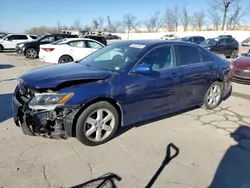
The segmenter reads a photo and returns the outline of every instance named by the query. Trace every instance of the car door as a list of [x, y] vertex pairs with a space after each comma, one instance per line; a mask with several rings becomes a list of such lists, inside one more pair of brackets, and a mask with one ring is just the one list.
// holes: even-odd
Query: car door
[[181, 83], [181, 89], [179, 97], [179, 101], [181, 106], [185, 107], [190, 107], [198, 104], [203, 102], [205, 93], [213, 77], [215, 77], [217, 73], [217, 69], [216, 65], [206, 53], [201, 49], [194, 46], [186, 45], [175, 45], [178, 57], [177, 62], [180, 67], [180, 71], [183, 76]]
[[227, 49], [226, 54], [227, 52], [227, 56], [231, 56], [232, 52], [235, 48], [234, 45], [235, 47], [235, 41], [234, 40], [230, 38], [226, 38]]
[[227, 43], [226, 45], [226, 41], [223, 37], [223, 39], [219, 39], [219, 41], [217, 43], [217, 51], [218, 53], [226, 55], [228, 50]]
[[17, 44], [25, 41], [29, 39], [28, 38], [26, 35], [10, 35], [10, 36], [6, 38], [5, 44], [5, 48], [8, 49], [15, 49], [15, 48]]
[[145, 117], [153, 117], [161, 114], [165, 114], [170, 111], [178, 107], [178, 96], [180, 89], [181, 77], [179, 67], [176, 67], [176, 61], [174, 47], [171, 45], [163, 45], [153, 49], [144, 56], [139, 62], [137, 66], [144, 64], [149, 65], [152, 69], [152, 71], [146, 74], [139, 74], [132, 71], [129, 75], [125, 77], [126, 79], [119, 82], [124, 84], [123, 88], [125, 88], [123, 99], [126, 103], [126, 109], [124, 109], [126, 112], [126, 118], [130, 119], [131, 121], [145, 119]]

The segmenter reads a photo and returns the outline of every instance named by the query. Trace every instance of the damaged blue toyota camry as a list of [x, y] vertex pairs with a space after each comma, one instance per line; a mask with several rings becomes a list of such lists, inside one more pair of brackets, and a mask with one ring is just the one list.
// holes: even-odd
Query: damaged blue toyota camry
[[105, 143], [115, 136], [120, 127], [127, 126], [135, 123], [196, 106], [203, 106], [207, 109], [215, 109], [231, 92], [231, 74], [228, 61], [221, 59], [211, 52], [195, 44], [178, 41], [146, 40], [133, 40], [129, 41], [123, 41], [111, 44], [104, 48], [97, 51], [78, 62], [74, 62], [44, 67], [32, 70], [21, 76], [13, 96], [13, 102], [14, 120], [17, 126], [20, 126], [25, 134], [36, 136], [41, 136], [58, 139], [70, 137], [75, 137], [85, 145], [93, 146]]

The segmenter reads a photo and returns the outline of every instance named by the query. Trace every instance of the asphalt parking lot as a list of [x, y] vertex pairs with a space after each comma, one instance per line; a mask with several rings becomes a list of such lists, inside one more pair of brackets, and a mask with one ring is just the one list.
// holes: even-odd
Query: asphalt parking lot
[[[45, 188], [72, 187], [83, 184], [92, 179], [100, 178], [92, 183], [94, 188], [104, 179], [113, 180], [118, 188], [146, 187], [149, 183], [152, 187], [163, 188], [169, 187], [174, 188], [186, 188], [219, 187], [219, 182], [226, 180], [234, 187], [238, 187], [239, 183], [245, 188], [250, 187], [249, 175], [250, 169], [249, 156], [250, 140], [250, 128], [250, 115], [249, 111], [250, 101], [250, 86], [233, 83], [233, 95], [213, 111], [207, 111], [201, 108], [195, 108], [178, 114], [174, 114], [145, 122], [122, 131], [118, 137], [103, 145], [95, 147], [88, 147], [83, 145], [74, 138], [63, 140], [53, 140], [37, 137], [32, 137], [23, 135], [20, 128], [16, 127], [12, 119], [11, 97], [17, 83], [16, 78], [27, 70], [48, 65], [37, 60], [28, 60], [21, 56], [11, 53], [0, 53], [0, 150], [0, 187], [7, 188], [24, 188], [28, 187]], [[169, 145], [172, 155], [179, 151], [178, 155], [171, 158], [166, 150]], [[236, 131], [242, 136], [236, 138], [235, 134], [230, 135]], [[171, 142], [176, 148], [170, 147]]]

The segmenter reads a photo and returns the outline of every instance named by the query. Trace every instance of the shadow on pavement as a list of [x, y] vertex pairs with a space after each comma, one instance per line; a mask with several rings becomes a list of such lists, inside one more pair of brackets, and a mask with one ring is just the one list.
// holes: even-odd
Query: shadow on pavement
[[0, 64], [0, 69], [6, 69], [14, 67], [13, 65], [7, 64]]
[[[82, 184], [71, 187], [72, 188], [117, 188], [116, 181], [121, 181], [122, 179], [121, 177], [113, 173], [109, 173], [100, 177], [89, 181]], [[179, 148], [178, 148], [173, 144], [171, 143], [167, 146], [166, 151], [166, 155], [161, 165], [156, 172], [149, 182], [145, 187], [146, 188], [151, 188], [157, 179], [158, 177], [171, 160], [178, 156], [179, 152]]]
[[119, 131], [118, 132], [114, 138], [112, 139], [114, 139], [125, 133], [131, 129], [134, 128], [138, 128], [142, 126], [147, 125], [154, 122], [162, 120], [185, 113], [193, 110], [199, 109], [201, 107], [193, 107], [191, 108], [179, 111], [174, 113], [163, 115], [158, 117], [143, 121], [138, 123], [123, 127], [120, 127]]
[[[151, 179], [149, 183], [147, 184], [146, 188], [151, 188], [157, 179], [158, 177], [169, 162], [173, 159], [179, 155], [179, 148], [177, 148], [174, 144], [170, 143], [167, 147], [166, 151], [166, 155], [163, 161], [162, 162], [161, 166], [159, 168]], [[172, 151], [174, 151], [173, 155], [172, 152]]]
[[213, 180], [209, 188], [249, 188], [250, 186], [250, 127], [248, 126], [240, 126], [235, 132], [231, 134], [231, 135], [237, 143], [238, 142], [236, 145], [232, 146], [227, 150], [218, 167]]
[[7, 93], [9, 94], [0, 94], [0, 106], [1, 104], [0, 111], [0, 123], [6, 120], [7, 120], [13, 116], [12, 107], [12, 95], [14, 94], [10, 93]]
[[109, 174], [106, 174], [100, 177], [89, 181], [82, 184], [71, 187], [72, 188], [117, 188], [116, 183], [115, 185], [115, 181], [121, 181], [122, 178], [121, 177], [117, 175], [112, 173], [107, 173]]

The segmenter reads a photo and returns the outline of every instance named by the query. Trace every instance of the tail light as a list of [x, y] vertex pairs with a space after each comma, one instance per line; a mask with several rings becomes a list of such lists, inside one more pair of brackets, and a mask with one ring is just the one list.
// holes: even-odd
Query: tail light
[[54, 48], [43, 48], [41, 49], [47, 52], [50, 52], [54, 50]]

